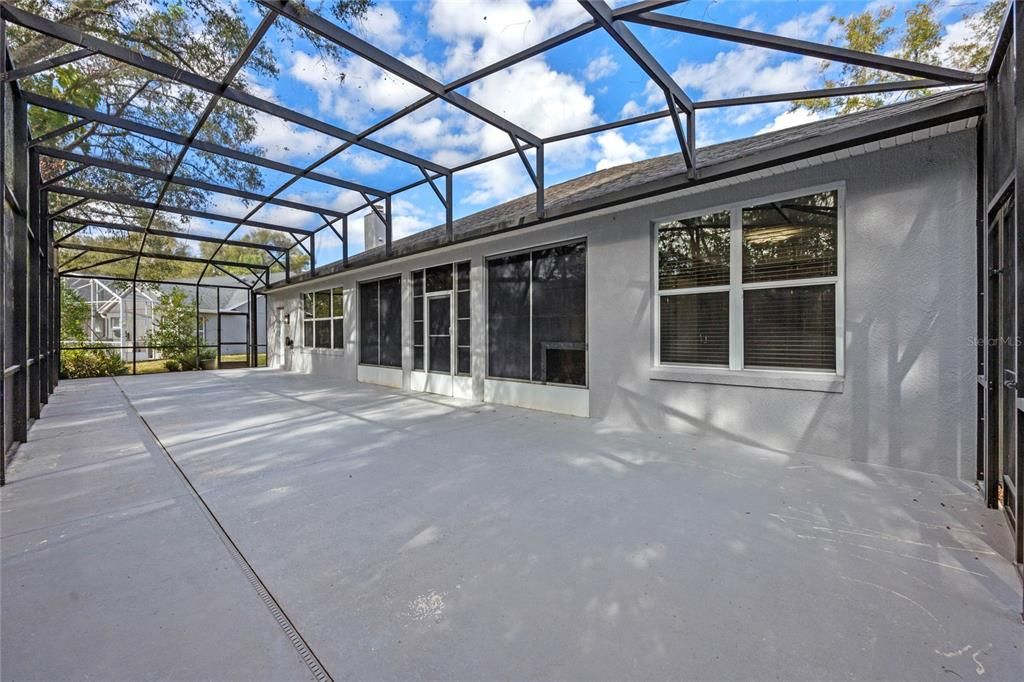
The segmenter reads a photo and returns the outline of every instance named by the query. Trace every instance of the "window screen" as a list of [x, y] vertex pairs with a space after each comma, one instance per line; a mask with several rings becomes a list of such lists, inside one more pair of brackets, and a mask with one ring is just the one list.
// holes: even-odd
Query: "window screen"
[[360, 310], [360, 363], [376, 365], [380, 363], [380, 355], [379, 332], [380, 327], [379, 318], [379, 286], [377, 281], [367, 283], [360, 283], [359, 288]]
[[586, 385], [586, 245], [580, 243], [547, 247], [530, 252], [492, 258], [487, 261], [488, 292], [488, 376], [573, 385]]
[[303, 329], [303, 346], [330, 349], [340, 349], [344, 347], [344, 328], [343, 287], [335, 287], [314, 292], [304, 293], [302, 299]]
[[469, 375], [471, 371], [471, 323], [470, 300], [470, 263], [466, 261], [456, 264], [456, 315], [457, 319], [456, 332], [456, 373], [462, 375]]
[[380, 343], [380, 365], [391, 367], [401, 367], [401, 280], [398, 276], [379, 281]]
[[532, 365], [534, 381], [581, 385], [586, 384], [586, 277], [585, 244], [579, 243], [533, 251], [532, 294]]
[[424, 271], [420, 270], [412, 273], [413, 282], [413, 369], [423, 371], [425, 359], [424, 300]]

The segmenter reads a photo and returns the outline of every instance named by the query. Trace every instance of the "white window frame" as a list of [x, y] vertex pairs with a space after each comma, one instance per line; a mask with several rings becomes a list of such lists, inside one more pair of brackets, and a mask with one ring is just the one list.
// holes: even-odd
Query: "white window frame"
[[[299, 305], [300, 325], [302, 341], [301, 346], [304, 351], [325, 352], [344, 352], [345, 346], [334, 348], [334, 321], [341, 321], [343, 326], [345, 317], [344, 313], [346, 290], [341, 284], [325, 288], [302, 292], [299, 297]], [[331, 321], [331, 346], [327, 348], [320, 348], [315, 345], [316, 322]], [[315, 308], [315, 294], [328, 291], [331, 304], [331, 317], [316, 317]], [[306, 339], [305, 328], [306, 317], [305, 302], [305, 295], [313, 295], [313, 307], [311, 319], [313, 323], [314, 339]], [[342, 298], [342, 308], [340, 316], [336, 314], [334, 308], [334, 289], [340, 289]]]
[[[846, 190], [845, 181], [815, 186], [799, 188], [659, 218], [651, 222], [652, 264], [652, 291], [653, 348], [652, 367], [656, 370], [693, 370], [713, 374], [801, 376], [840, 378], [845, 377], [845, 236]], [[785, 199], [792, 199], [829, 191], [837, 192], [837, 272], [836, 276], [746, 283], [742, 282], [743, 209]], [[743, 292], [749, 290], [830, 284], [835, 285], [835, 346], [836, 366], [835, 371], [812, 369], [743, 367]], [[730, 284], [722, 285], [661, 290], [659, 286], [660, 258], [658, 243], [658, 227], [666, 222], [688, 219], [728, 211], [730, 215]], [[721, 292], [729, 292], [729, 366], [661, 362], [661, 297], [666, 296]], [[667, 374], [653, 378], [672, 378]]]

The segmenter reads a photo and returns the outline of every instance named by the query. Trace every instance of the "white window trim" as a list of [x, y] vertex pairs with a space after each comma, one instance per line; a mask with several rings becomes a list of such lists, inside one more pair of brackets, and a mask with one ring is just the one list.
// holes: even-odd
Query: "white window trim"
[[[651, 221], [651, 284], [653, 293], [651, 313], [652, 321], [652, 352], [651, 379], [750, 386], [757, 386], [842, 392], [845, 373], [845, 287], [846, 183], [841, 182], [800, 188], [659, 218]], [[826, 191], [837, 191], [837, 273], [835, 277], [812, 278], [742, 283], [742, 208], [804, 196]], [[743, 367], [743, 292], [747, 290], [812, 285], [835, 284], [836, 371], [747, 368]], [[730, 285], [723, 285], [663, 290], [659, 289], [659, 267], [658, 226], [666, 222], [687, 219], [726, 211], [730, 211]], [[729, 365], [704, 365], [660, 362], [660, 313], [662, 296], [719, 292], [730, 292], [729, 313]]]
[[[345, 287], [341, 285], [336, 285], [330, 287], [302, 292], [299, 296], [299, 307], [301, 339], [299, 350], [321, 354], [338, 355], [344, 354], [346, 347], [334, 348], [333, 322], [340, 319], [344, 327], [344, 313], [345, 301], [347, 294]], [[318, 321], [331, 321], [332, 325], [331, 348], [319, 348], [315, 346], [315, 328]], [[330, 292], [329, 296], [331, 301], [331, 317], [315, 317], [315, 294], [324, 291]], [[310, 340], [305, 338], [305, 298], [306, 294], [312, 294], [314, 301], [313, 315], [310, 319], [314, 326], [314, 339]], [[342, 289], [342, 313], [339, 317], [334, 315], [334, 298], [333, 293], [334, 289]], [[311, 342], [307, 346], [307, 340]]]

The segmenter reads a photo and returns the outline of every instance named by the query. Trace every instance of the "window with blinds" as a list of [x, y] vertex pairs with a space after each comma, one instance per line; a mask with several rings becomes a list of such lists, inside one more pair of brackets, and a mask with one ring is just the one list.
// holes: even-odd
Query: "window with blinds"
[[720, 212], [657, 224], [658, 303], [657, 361], [662, 364], [714, 366], [740, 368], [838, 372], [837, 341], [841, 332], [839, 190], [830, 190], [748, 206], [739, 205]]
[[360, 314], [360, 364], [401, 367], [401, 280], [399, 276], [359, 284]]
[[657, 231], [659, 306], [660, 321], [659, 338], [659, 361], [663, 363], [696, 365], [729, 366], [730, 265], [731, 215], [729, 210], [660, 224]]
[[303, 346], [311, 348], [332, 349], [342, 349], [344, 345], [344, 330], [343, 287], [336, 287], [319, 291], [303, 293], [302, 298], [303, 336]]

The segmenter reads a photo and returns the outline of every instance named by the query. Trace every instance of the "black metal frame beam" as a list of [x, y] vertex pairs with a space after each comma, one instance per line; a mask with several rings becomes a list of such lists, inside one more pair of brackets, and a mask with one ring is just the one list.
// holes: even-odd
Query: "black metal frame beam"
[[[117, 128], [180, 145], [187, 144], [188, 136], [168, 131], [124, 118], [64, 102], [33, 93], [25, 93], [25, 98], [30, 104], [77, 117], [86, 121]], [[293, 175], [301, 173], [303, 169], [294, 165], [276, 161], [207, 141], [197, 139], [192, 142], [192, 148], [207, 153], [233, 159], [272, 170]], [[311, 172], [306, 176], [312, 180], [344, 189], [376, 195], [383, 197], [388, 191], [318, 173]], [[35, 144], [44, 141], [45, 135], [36, 139]]]
[[138, 176], [161, 181], [166, 180], [170, 183], [214, 193], [229, 195], [251, 201], [265, 201], [271, 204], [316, 214], [321, 213], [340, 218], [344, 213], [336, 209], [276, 198], [270, 199], [258, 193], [208, 182], [174, 174], [169, 177], [167, 173], [98, 157], [46, 147], [36, 147], [41, 155], [89, 166]]
[[[636, 37], [622, 20], [616, 19], [610, 7], [602, 0], [578, 0], [582, 6], [605, 31], [612, 38], [664, 93], [673, 124], [687, 168], [693, 171], [695, 164], [695, 112], [693, 102], [673, 78]], [[677, 107], [682, 109], [687, 118], [686, 130], [684, 131]]]
[[[222, 244], [232, 246], [280, 252], [288, 251], [288, 247], [237, 240], [226, 240], [218, 237], [151, 228], [149, 232], [151, 235], [198, 242]], [[146, 230], [142, 226], [104, 221], [92, 220], [68, 217], [60, 217], [50, 216], [54, 221], [80, 225], [78, 229], [59, 238], [54, 243], [59, 244], [84, 228], [93, 227], [136, 233], [142, 233]]]
[[906, 75], [917, 78], [932, 79], [951, 84], [963, 84], [979, 82], [984, 79], [984, 75], [944, 67], [929, 65], [902, 59], [760, 32], [678, 17], [656, 12], [630, 13], [626, 21], [670, 30], [781, 51]]
[[534, 134], [453, 90], [448, 90], [445, 85], [319, 15], [286, 0], [255, 0], [262, 6], [321, 36], [329, 41], [391, 73], [427, 92], [444, 100], [496, 128], [534, 145], [540, 144], [540, 138]]
[[[234, 102], [345, 141], [355, 141], [356, 134], [315, 118], [232, 87], [224, 88], [217, 82], [135, 51], [16, 8], [8, 4], [2, 4], [0, 11], [7, 20], [26, 28], [96, 52], [107, 57], [150, 72], [156, 75], [211, 94], [218, 94]], [[422, 166], [443, 173], [447, 168], [428, 160], [365, 138], [354, 143], [367, 149], [416, 166]]]
[[59, 185], [49, 188], [49, 192], [87, 198], [112, 204], [121, 204], [151, 210], [155, 208], [163, 212], [204, 219], [302, 235], [311, 234], [309, 230], [249, 219], [241, 219], [225, 215], [174, 206], [164, 205], [158, 207], [155, 203], [117, 194], [108, 194]]
[[92, 50], [82, 48], [65, 54], [47, 58], [30, 65], [14, 69], [5, 73], [1, 82], [14, 81], [33, 75], [37, 73], [61, 66], [95, 54]]
[[262, 268], [269, 268], [269, 265], [264, 265], [233, 261], [220, 260], [210, 261], [204, 258], [174, 254], [166, 254], [150, 252], [140, 252], [128, 249], [122, 249], [100, 245], [69, 243], [55, 243], [54, 247], [61, 250], [80, 251], [108, 254], [112, 255], [139, 256], [143, 258], [151, 258], [194, 263], [247, 268], [255, 267]]

